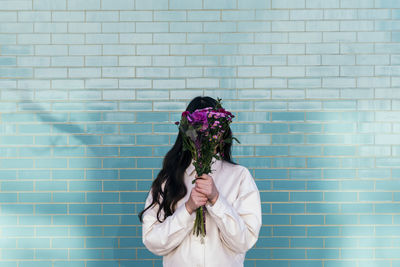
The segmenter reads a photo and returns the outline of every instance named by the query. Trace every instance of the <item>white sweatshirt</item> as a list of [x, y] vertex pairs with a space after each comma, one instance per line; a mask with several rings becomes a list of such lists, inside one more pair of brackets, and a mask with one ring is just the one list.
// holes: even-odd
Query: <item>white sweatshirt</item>
[[[217, 160], [213, 158], [210, 176], [212, 177], [219, 193], [217, 201], [212, 205], [208, 201], [206, 205], [206, 236], [203, 244], [200, 237], [192, 234], [196, 212], [189, 214], [184, 204], [189, 198], [191, 190], [195, 185], [191, 183], [195, 176], [195, 171], [192, 162], [186, 170], [184, 176], [184, 180], [188, 190], [186, 196], [180, 200], [174, 213], [161, 223], [157, 219], [158, 205], [146, 211], [143, 216], [142, 240], [148, 250], [157, 255], [163, 255], [163, 266], [168, 267], [229, 267], [242, 267], [244, 263], [245, 253], [256, 243], [262, 223], [260, 195], [252, 175], [246, 167], [232, 164], [223, 160]], [[150, 204], [152, 199], [150, 191], [145, 204], [145, 208]], [[161, 221], [165, 213], [161, 212]]]

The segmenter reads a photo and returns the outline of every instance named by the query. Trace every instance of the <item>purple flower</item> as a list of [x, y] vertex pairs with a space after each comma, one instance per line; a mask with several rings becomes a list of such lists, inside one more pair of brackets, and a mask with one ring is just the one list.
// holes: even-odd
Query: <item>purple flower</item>
[[195, 122], [198, 122], [203, 124], [207, 123], [207, 112], [205, 111], [196, 111], [190, 115], [191, 119]]

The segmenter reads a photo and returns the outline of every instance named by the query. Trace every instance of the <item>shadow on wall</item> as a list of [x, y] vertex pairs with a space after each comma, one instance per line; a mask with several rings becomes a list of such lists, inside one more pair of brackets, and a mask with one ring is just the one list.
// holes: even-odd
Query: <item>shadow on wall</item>
[[[44, 106], [27, 99], [19, 101], [21, 111], [33, 112], [36, 121], [25, 129], [24, 134], [35, 134], [35, 142], [33, 146], [20, 147], [20, 157], [34, 157], [35, 167], [45, 170], [25, 169], [17, 170], [20, 179], [23, 172], [26, 179], [31, 179], [36, 186], [32, 188], [32, 204], [35, 208], [35, 220], [27, 221], [24, 225], [33, 225], [40, 231], [51, 225], [53, 230], [48, 234], [53, 241], [53, 248], [70, 248], [70, 259], [82, 258], [103, 259], [118, 263], [121, 259], [120, 266], [132, 266], [135, 262], [137, 250], [142, 249], [141, 226], [136, 213], [143, 207], [141, 203], [148, 192], [134, 192], [142, 189], [143, 185], [138, 186], [138, 180], [151, 181], [152, 170], [131, 170], [138, 166], [135, 157], [142, 156], [130, 145], [135, 144], [131, 134], [127, 139], [118, 133], [118, 124], [111, 122], [104, 125], [101, 111], [107, 110], [108, 102], [103, 106], [90, 103], [54, 103], [61, 112], [53, 112], [50, 105]], [[40, 241], [36, 237], [32, 244], [36, 243], [40, 248]], [[23, 220], [24, 214], [12, 211]], [[26, 190], [22, 188], [15, 188], [16, 192]], [[83, 112], [69, 112], [73, 110], [82, 110]], [[148, 258], [154, 260], [154, 256], [149, 254]], [[42, 198], [43, 193], [48, 197]], [[94, 110], [100, 112], [86, 112]], [[128, 145], [124, 148], [119, 145]], [[41, 216], [43, 220], [36, 218]], [[140, 255], [146, 255], [141, 251]]]

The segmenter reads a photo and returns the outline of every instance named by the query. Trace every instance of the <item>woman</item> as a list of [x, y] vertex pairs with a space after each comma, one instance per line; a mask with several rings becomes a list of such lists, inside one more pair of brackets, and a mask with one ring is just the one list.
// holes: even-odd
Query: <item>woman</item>
[[[261, 208], [259, 191], [249, 170], [245, 167], [233, 162], [231, 158], [231, 142], [223, 146], [222, 160], [213, 158], [211, 168], [213, 172], [198, 177], [193, 166], [191, 154], [188, 150], [183, 151], [182, 137], [180, 132], [173, 146], [164, 157], [162, 169], [154, 181], [145, 203], [145, 209], [139, 213], [140, 220], [143, 224], [142, 233], [143, 242], [148, 250], [157, 255], [163, 255], [163, 266], [180, 267], [196, 266], [219, 267], [243, 266], [246, 251], [250, 249], [257, 241], [261, 225]], [[204, 205], [206, 209], [206, 235], [203, 241], [200, 236], [193, 235], [192, 231], [197, 208]], [[210, 97], [199, 97], [193, 99], [189, 104], [186, 110], [190, 112], [207, 107], [215, 107], [217, 101]], [[232, 132], [229, 128], [225, 137], [232, 137]], [[195, 184], [191, 184], [194, 178], [197, 178]], [[215, 151], [220, 155], [218, 146]]]

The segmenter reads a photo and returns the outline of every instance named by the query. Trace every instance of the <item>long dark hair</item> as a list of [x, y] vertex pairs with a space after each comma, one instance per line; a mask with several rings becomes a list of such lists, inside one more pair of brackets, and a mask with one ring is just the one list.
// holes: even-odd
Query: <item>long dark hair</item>
[[[179, 130], [175, 143], [165, 156], [162, 168], [153, 182], [151, 187], [152, 195], [152, 203], [138, 214], [140, 222], [143, 222], [142, 217], [144, 212], [151, 207], [158, 204], [159, 208], [157, 212], [157, 221], [162, 222], [160, 219], [161, 210], [165, 211], [163, 220], [174, 213], [177, 202], [187, 194], [187, 189], [183, 179], [186, 168], [190, 165], [192, 158], [190, 151], [183, 151], [182, 136]], [[197, 109], [200, 109], [208, 107], [215, 107], [217, 103], [215, 99], [205, 96], [196, 96], [188, 105], [185, 111], [193, 112]], [[231, 149], [232, 143], [225, 143], [223, 147], [223, 153], [220, 153], [223, 160], [236, 165], [236, 163], [231, 160]], [[230, 128], [225, 132], [223, 138], [232, 137], [232, 132]], [[164, 190], [162, 190], [162, 184], [165, 182]], [[217, 148], [217, 152], [221, 152], [218, 147]], [[162, 200], [160, 202], [160, 196]]]

